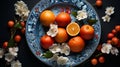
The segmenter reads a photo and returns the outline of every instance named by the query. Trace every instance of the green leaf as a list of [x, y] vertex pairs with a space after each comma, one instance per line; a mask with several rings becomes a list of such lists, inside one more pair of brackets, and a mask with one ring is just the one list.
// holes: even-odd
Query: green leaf
[[53, 55], [54, 54], [50, 51], [47, 51], [42, 55], [46, 58], [51, 58]]
[[71, 13], [75, 18], [77, 16], [77, 12], [73, 11]]
[[15, 45], [14, 39], [10, 39], [8, 42], [8, 47], [14, 47]]
[[18, 29], [22, 29], [22, 27], [20, 23], [18, 22], [17, 22], [14, 27]]
[[94, 18], [90, 18], [89, 20], [88, 18], [88, 23], [91, 25], [95, 24], [98, 20], [97, 20]]

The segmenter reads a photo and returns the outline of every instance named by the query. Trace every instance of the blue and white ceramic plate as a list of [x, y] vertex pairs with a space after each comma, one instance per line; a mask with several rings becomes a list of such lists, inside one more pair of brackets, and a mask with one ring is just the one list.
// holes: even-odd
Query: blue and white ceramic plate
[[[82, 63], [83, 62], [89, 58], [93, 53], [95, 51], [100, 39], [101, 31], [101, 27], [99, 19], [97, 14], [93, 7], [87, 2], [84, 0], [41, 0], [40, 2], [35, 5], [35, 6], [32, 10], [28, 18], [26, 25], [26, 37], [28, 44], [29, 47], [32, 52], [35, 56], [36, 57], [41, 61], [50, 66], [61, 67], [62, 67], [62, 66], [58, 65], [57, 64], [57, 63], [47, 59], [47, 58], [42, 57], [41, 54], [45, 53], [43, 52], [45, 51], [41, 48], [40, 43], [40, 39], [45, 33], [45, 31], [41, 23], [40, 24], [39, 16], [42, 11], [46, 9], [50, 9], [51, 10], [56, 14], [61, 11], [60, 7], [61, 8], [65, 9], [68, 8], [72, 11], [76, 11], [81, 10], [83, 9], [87, 11], [88, 15], [88, 17], [97, 19], [98, 20], [95, 24], [91, 25], [93, 26], [95, 30], [95, 34], [94, 38], [87, 43], [83, 51], [79, 53], [75, 54], [71, 54], [68, 56], [69, 60], [70, 61], [65, 64], [67, 65], [63, 65], [63, 66], [64, 67], [75, 66]], [[72, 20], [73, 21], [75, 21], [75, 17], [71, 14]], [[82, 21], [85, 23], [86, 23], [88, 22]]]

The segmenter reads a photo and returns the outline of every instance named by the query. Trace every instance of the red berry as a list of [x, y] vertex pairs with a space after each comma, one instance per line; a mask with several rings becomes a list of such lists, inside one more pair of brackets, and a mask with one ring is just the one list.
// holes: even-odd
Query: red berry
[[118, 26], [115, 26], [115, 29], [117, 32], [120, 31], [120, 25], [116, 25]]
[[4, 42], [3, 44], [3, 48], [7, 48], [8, 44], [8, 42]]
[[10, 21], [12, 20], [8, 21], [8, 27], [13, 27], [14, 25], [14, 21]]
[[16, 42], [20, 42], [21, 40], [21, 36], [20, 35], [16, 35], [14, 38], [14, 39]]
[[99, 62], [102, 63], [106, 62], [105, 61], [105, 58], [102, 56], [99, 57]]
[[109, 44], [112, 44], [112, 40], [107, 40], [108, 45]]
[[91, 61], [92, 66], [93, 65], [96, 65], [98, 62], [96, 58], [93, 58]]
[[113, 45], [117, 45], [119, 43], [119, 39], [117, 37], [113, 37], [112, 39]]
[[102, 1], [101, 0], [97, 0], [95, 4], [96, 4], [97, 8], [98, 7], [102, 6]]
[[112, 33], [108, 33], [107, 37], [110, 39], [114, 37], [114, 34]]
[[99, 46], [98, 44], [97, 50], [100, 51], [102, 47], [101, 43]]
[[21, 29], [21, 33], [24, 34], [25, 34], [25, 27]]
[[23, 21], [19, 23], [22, 25], [20, 26], [25, 27], [25, 22]]
[[113, 34], [116, 34], [117, 32], [114, 28], [112, 31]]

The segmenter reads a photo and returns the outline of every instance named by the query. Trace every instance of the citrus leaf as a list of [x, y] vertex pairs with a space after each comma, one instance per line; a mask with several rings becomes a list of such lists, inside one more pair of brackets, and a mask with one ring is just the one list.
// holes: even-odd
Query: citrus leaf
[[73, 11], [71, 13], [75, 18], [77, 16], [77, 12]]
[[50, 51], [47, 51], [42, 55], [46, 58], [51, 58], [53, 55], [54, 54]]
[[8, 42], [8, 47], [12, 47], [16, 45], [15, 44], [14, 39], [10, 39]]
[[98, 20], [97, 20], [94, 18], [90, 18], [89, 20], [88, 18], [88, 23], [91, 25], [95, 24]]
[[17, 22], [14, 27], [18, 29], [22, 29], [22, 27], [20, 23], [18, 22]]

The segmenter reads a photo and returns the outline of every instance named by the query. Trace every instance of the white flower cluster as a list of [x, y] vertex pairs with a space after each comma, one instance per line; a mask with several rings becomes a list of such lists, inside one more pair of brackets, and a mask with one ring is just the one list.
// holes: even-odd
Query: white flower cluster
[[58, 25], [54, 24], [50, 24], [50, 27], [48, 33], [47, 31], [47, 35], [52, 36], [50, 37], [55, 37], [57, 35], [58, 31]]
[[20, 1], [16, 1], [18, 2], [14, 4], [15, 8], [16, 14], [17, 15], [21, 17], [22, 21], [26, 21], [30, 11], [29, 11], [27, 6], [22, 0]]
[[76, 19], [79, 20], [79, 21], [87, 18], [87, 14], [86, 10], [80, 10], [76, 12], [78, 13], [77, 14]]
[[62, 65], [66, 64], [69, 60], [67, 57], [59, 56], [58, 57], [59, 54], [57, 53], [65, 54], [66, 56], [70, 54], [70, 49], [67, 43], [64, 43], [60, 44], [54, 44], [48, 49], [54, 54], [52, 58], [50, 58], [51, 60], [56, 61], [57, 61], [58, 64]]
[[111, 7], [107, 7], [105, 13], [106, 15], [102, 17], [103, 21], [106, 22], [110, 22], [111, 17], [110, 17], [113, 13], [114, 15], [114, 7], [110, 6]]
[[20, 62], [17, 60], [18, 61], [14, 61], [15, 57], [17, 57], [18, 54], [17, 53], [19, 49], [17, 48], [19, 47], [11, 47], [9, 48], [8, 49], [8, 53], [4, 53], [4, 51], [1, 47], [0, 50], [0, 57], [1, 59], [4, 55], [5, 57], [5, 59], [6, 61], [11, 63], [11, 67], [22, 67]]
[[117, 48], [112, 46], [111, 44], [103, 43], [102, 45], [101, 52], [104, 53], [109, 54], [110, 53], [117, 56], [119, 52]]

